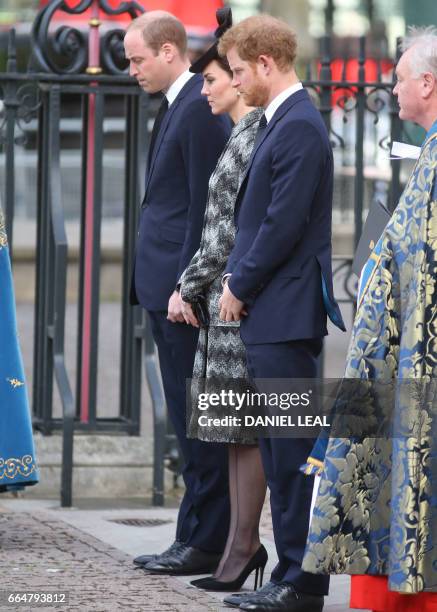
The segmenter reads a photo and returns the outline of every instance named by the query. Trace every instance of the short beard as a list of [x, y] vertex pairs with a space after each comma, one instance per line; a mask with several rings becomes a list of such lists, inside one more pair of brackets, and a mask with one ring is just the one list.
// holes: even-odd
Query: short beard
[[252, 86], [244, 91], [243, 95], [245, 103], [249, 106], [256, 107], [266, 107], [269, 97], [269, 90], [268, 86], [264, 84], [258, 76], [254, 74], [254, 80]]

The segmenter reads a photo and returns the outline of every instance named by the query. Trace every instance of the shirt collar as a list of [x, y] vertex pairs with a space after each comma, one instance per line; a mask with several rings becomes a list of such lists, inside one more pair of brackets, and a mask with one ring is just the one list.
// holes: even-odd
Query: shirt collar
[[272, 118], [274, 114], [281, 104], [293, 94], [303, 88], [302, 82], [299, 82], [286, 89], [276, 96], [270, 103], [266, 108], [264, 113], [268, 124]]
[[437, 133], [437, 120], [436, 120], [431, 127], [427, 133], [425, 139], [424, 143], [425, 142], [433, 135]]
[[184, 86], [195, 74], [187, 70], [182, 73], [172, 84], [169, 88], [165, 95], [168, 101], [169, 106], [172, 104]]

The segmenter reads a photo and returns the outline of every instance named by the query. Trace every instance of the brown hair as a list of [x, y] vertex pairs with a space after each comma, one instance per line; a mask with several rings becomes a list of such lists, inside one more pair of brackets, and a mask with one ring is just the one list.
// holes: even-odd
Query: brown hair
[[284, 22], [268, 15], [261, 14], [247, 18], [225, 32], [220, 40], [218, 50], [223, 57], [234, 46], [242, 60], [255, 63], [260, 55], [266, 55], [272, 57], [280, 71], [286, 71], [293, 67], [296, 58], [297, 44], [296, 35], [292, 29]]
[[145, 44], [153, 50], [157, 55], [162, 46], [166, 43], [172, 43], [177, 49], [183, 58], [187, 52], [187, 37], [185, 29], [182, 23], [170, 13], [163, 11], [150, 11], [134, 19], [129, 25], [126, 31], [137, 30], [141, 30]]
[[233, 74], [228, 62], [226, 56], [221, 56], [217, 55], [217, 58], [215, 58], [220, 67], [225, 71], [232, 77]]

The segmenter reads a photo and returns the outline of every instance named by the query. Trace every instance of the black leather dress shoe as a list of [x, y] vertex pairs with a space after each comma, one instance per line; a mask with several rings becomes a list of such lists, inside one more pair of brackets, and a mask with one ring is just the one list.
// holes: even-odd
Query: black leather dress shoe
[[220, 554], [207, 553], [198, 549], [183, 544], [171, 553], [164, 557], [160, 557], [147, 563], [144, 568], [147, 572], [159, 574], [180, 575], [189, 575], [207, 573], [213, 572], [216, 568], [222, 555]]
[[256, 595], [244, 600], [240, 604], [239, 609], [254, 612], [322, 612], [323, 609], [324, 597], [320, 595], [313, 595], [297, 592], [293, 586], [288, 584], [277, 584], [266, 592], [263, 593], [259, 591]]
[[140, 555], [133, 560], [133, 563], [139, 567], [143, 567], [148, 563], [171, 553], [184, 543], [176, 540], [170, 546], [170, 547], [161, 553]]
[[239, 608], [240, 604], [244, 601], [249, 600], [254, 597], [257, 597], [259, 594], [264, 593], [276, 586], [274, 583], [269, 581], [263, 587], [259, 589], [255, 592], [248, 592], [234, 593], [224, 598], [223, 602], [229, 607]]

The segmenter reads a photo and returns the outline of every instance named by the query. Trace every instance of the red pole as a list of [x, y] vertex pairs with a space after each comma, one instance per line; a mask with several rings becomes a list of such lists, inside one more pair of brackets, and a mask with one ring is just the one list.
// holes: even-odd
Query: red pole
[[[82, 336], [81, 383], [81, 394], [80, 417], [81, 422], [85, 423], [89, 422], [90, 382], [91, 342], [93, 267], [92, 269], [93, 253], [94, 213], [94, 188], [95, 178], [94, 174], [95, 144], [95, 111], [96, 95], [92, 92], [89, 96], [87, 130], [86, 193], [85, 208], [84, 251], [83, 323], [81, 332]], [[89, 65], [86, 71], [89, 74], [98, 74], [102, 71], [99, 65], [99, 29], [100, 24], [98, 0], [94, 0], [91, 9], [91, 18], [89, 22], [90, 29], [89, 40]]]

